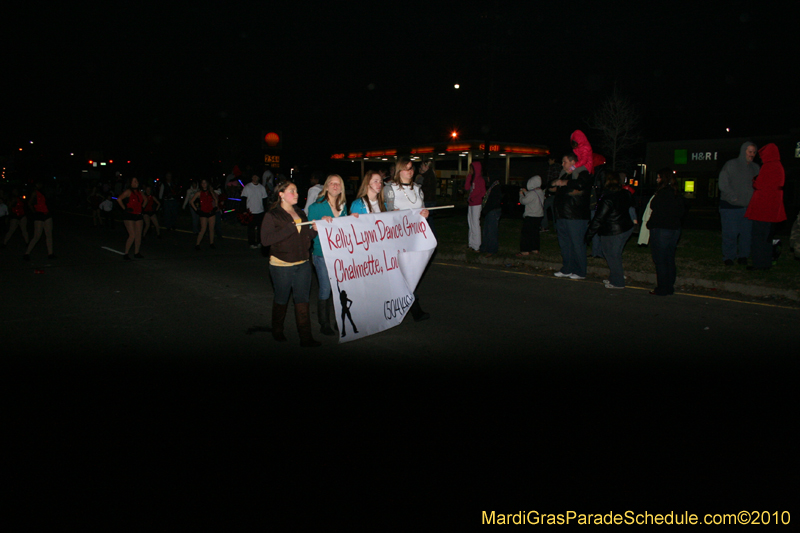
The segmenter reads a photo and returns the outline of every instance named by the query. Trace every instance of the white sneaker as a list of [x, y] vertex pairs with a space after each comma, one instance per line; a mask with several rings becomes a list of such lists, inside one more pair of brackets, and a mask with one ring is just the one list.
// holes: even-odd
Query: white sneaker
[[250, 248], [253, 249], [258, 249], [259, 247], [259, 245], [255, 244], [257, 245], [251, 245]]
[[612, 283], [605, 283], [604, 286], [607, 289], [624, 289], [625, 287], [616, 286], [611, 284]]
[[568, 277], [573, 280], [584, 280], [585, 278], [585, 276], [580, 276], [576, 274], [569, 274]]
[[556, 271], [554, 274], [555, 277], [563, 278], [567, 278], [572, 276], [572, 274], [568, 274], [560, 272], [561, 271]]

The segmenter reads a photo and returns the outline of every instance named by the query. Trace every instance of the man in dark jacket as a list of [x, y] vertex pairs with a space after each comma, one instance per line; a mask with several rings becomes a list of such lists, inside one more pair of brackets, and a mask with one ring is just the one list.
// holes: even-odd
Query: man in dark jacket
[[577, 157], [573, 154], [567, 154], [562, 159], [562, 173], [558, 180], [554, 181], [549, 191], [555, 193], [555, 208], [557, 217], [556, 226], [562, 257], [562, 266], [560, 270], [554, 273], [556, 277], [575, 279], [585, 279], [587, 270], [586, 248], [584, 240], [590, 218], [589, 196], [591, 191], [592, 179], [588, 171], [580, 167], [573, 172], [569, 170], [577, 163]]

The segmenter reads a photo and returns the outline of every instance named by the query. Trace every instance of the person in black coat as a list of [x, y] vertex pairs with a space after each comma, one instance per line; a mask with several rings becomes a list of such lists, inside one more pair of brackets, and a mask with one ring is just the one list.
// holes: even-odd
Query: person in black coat
[[649, 244], [656, 269], [657, 281], [657, 287], [649, 294], [663, 296], [674, 294], [674, 286], [676, 278], [676, 269], [675, 258], [677, 246], [681, 232], [681, 220], [685, 210], [685, 206], [683, 198], [678, 191], [674, 173], [671, 169], [665, 168], [658, 172], [656, 192], [650, 202], [651, 214], [647, 224], [650, 234]]
[[609, 172], [606, 176], [603, 192], [598, 201], [595, 215], [588, 227], [585, 238], [587, 244], [591, 243], [594, 236], [599, 233], [602, 251], [610, 271], [609, 279], [603, 281], [607, 289], [621, 289], [625, 287], [625, 280], [622, 262], [622, 255], [623, 249], [633, 230], [634, 225], [630, 215], [630, 209], [634, 203], [629, 192], [621, 188], [619, 173]]

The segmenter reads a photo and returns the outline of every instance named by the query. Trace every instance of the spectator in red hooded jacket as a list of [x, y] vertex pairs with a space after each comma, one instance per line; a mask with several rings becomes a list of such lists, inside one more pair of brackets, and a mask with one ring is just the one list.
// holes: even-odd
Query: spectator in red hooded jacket
[[575, 168], [585, 167], [589, 174], [594, 174], [594, 161], [592, 148], [585, 134], [580, 130], [575, 130], [570, 137], [571, 144], [574, 152], [578, 159], [574, 169], [570, 170], [574, 172]]
[[480, 218], [482, 203], [483, 198], [486, 192], [486, 182], [482, 172], [482, 166], [480, 162], [472, 162], [465, 183], [465, 190], [469, 191], [468, 202], [468, 219], [469, 231], [468, 244], [471, 249], [479, 252], [482, 241], [481, 235]]
[[761, 148], [758, 152], [762, 162], [759, 174], [753, 180], [754, 191], [748, 206], [745, 217], [753, 221], [751, 237], [751, 250], [753, 262], [753, 266], [747, 266], [748, 270], [768, 270], [772, 264], [772, 236], [774, 225], [787, 219], [783, 203], [783, 188], [785, 180], [784, 169], [780, 161], [780, 155], [777, 147], [773, 142]]

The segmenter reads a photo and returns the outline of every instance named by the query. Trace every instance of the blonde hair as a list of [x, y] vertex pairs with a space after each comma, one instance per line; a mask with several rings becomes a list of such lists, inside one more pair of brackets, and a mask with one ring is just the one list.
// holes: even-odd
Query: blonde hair
[[363, 178], [356, 197], [356, 200], [367, 198], [364, 202], [369, 213], [372, 213], [372, 207], [368, 197], [369, 186], [372, 176], [376, 175], [381, 178], [381, 187], [377, 195], [377, 199], [380, 211], [386, 211], [385, 201], [383, 187], [382, 176], [378, 171], [372, 170], [366, 172]]
[[339, 212], [346, 201], [344, 182], [341, 176], [337, 174], [332, 174], [327, 177], [322, 190], [317, 201], [318, 202], [329, 201], [329, 185], [332, 180], [337, 179], [341, 182], [341, 192], [335, 200], [335, 209]]

